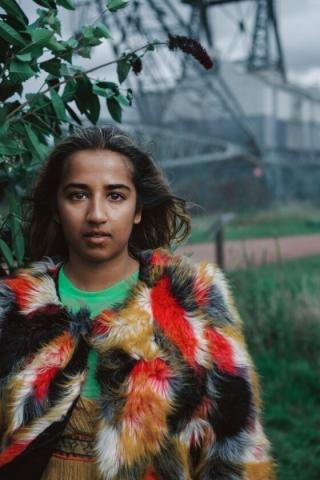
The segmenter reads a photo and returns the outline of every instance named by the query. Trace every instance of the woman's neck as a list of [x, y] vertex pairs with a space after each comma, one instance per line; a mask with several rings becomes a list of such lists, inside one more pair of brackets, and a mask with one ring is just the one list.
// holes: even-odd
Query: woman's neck
[[89, 291], [96, 291], [105, 289], [122, 280], [129, 277], [134, 272], [139, 269], [139, 262], [127, 254], [120, 257], [117, 257], [104, 262], [89, 262], [80, 258], [76, 258], [71, 255], [66, 262], [64, 266], [65, 273], [74, 286], [82, 290]]

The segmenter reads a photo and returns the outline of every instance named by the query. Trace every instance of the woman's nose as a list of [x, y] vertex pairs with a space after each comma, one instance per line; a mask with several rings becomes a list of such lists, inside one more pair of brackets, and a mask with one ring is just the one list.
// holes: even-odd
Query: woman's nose
[[94, 199], [90, 202], [87, 214], [87, 220], [90, 222], [106, 222], [108, 218], [105, 206], [105, 202], [99, 199]]

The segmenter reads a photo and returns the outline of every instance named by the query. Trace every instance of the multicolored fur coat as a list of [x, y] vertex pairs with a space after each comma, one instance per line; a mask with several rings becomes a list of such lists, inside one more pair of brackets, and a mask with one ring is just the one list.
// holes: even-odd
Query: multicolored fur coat
[[140, 258], [140, 277], [125, 303], [112, 310], [105, 310], [90, 322], [87, 309], [72, 315], [63, 307], [57, 291], [57, 273], [61, 262], [48, 257], [25, 268], [0, 283], [0, 422], [1, 442], [0, 465], [5, 465], [14, 460], [51, 426], [63, 419], [79, 396], [86, 372], [88, 345], [97, 349], [99, 356], [97, 377], [102, 391], [100, 403], [101, 411], [96, 442], [96, 449], [99, 468], [105, 480], [267, 480], [275, 478], [269, 454], [269, 445], [260, 423], [260, 404], [257, 377], [243, 339], [241, 323], [223, 275], [217, 267], [208, 263], [193, 264], [187, 257], [180, 257], [162, 249], [142, 252]]

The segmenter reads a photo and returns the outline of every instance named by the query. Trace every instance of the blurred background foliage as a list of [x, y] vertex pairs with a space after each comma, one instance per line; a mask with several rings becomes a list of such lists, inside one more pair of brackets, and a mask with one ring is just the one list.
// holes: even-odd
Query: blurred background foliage
[[[1, 4], [0, 17], [0, 194], [2, 208], [0, 212], [0, 259], [10, 272], [27, 259], [23, 234], [21, 202], [50, 147], [61, 139], [64, 134], [73, 132], [76, 127], [85, 123], [97, 124], [100, 116], [101, 103], [104, 102], [110, 115], [114, 121], [121, 122], [122, 109], [132, 105], [133, 91], [121, 85], [131, 70], [139, 73], [142, 58], [147, 51], [154, 50], [155, 43], [151, 41], [133, 51], [123, 53], [115, 60], [107, 61], [88, 70], [74, 64], [75, 55], [90, 58], [92, 48], [110, 40], [111, 34], [99, 17], [91, 24], [82, 26], [81, 31], [63, 39], [59, 8], [74, 10], [75, 6], [72, 0], [33, 0], [40, 7], [36, 11], [36, 19], [31, 22], [16, 0], [3, 0]], [[118, 82], [97, 79], [90, 76], [94, 71], [116, 63]], [[127, 5], [129, 0], [107, 0], [105, 4], [104, 13], [113, 14]], [[27, 82], [31, 79], [38, 79], [40, 83], [38, 90], [31, 93]]]
[[282, 480], [318, 480], [320, 471], [320, 390], [319, 386], [320, 364], [319, 350], [320, 346], [320, 325], [319, 321], [320, 303], [320, 257], [316, 256], [272, 265], [256, 266], [248, 264], [245, 270], [229, 273], [237, 305], [244, 322], [244, 331], [260, 377], [264, 403], [264, 420], [267, 433], [272, 443], [274, 457], [278, 466], [278, 478]]

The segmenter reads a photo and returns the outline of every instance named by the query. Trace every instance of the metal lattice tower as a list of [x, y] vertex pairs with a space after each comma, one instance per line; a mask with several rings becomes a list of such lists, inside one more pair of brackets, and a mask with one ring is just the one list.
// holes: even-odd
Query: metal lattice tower
[[[253, 33], [251, 49], [248, 59], [248, 67], [249, 71], [253, 71], [269, 69], [274, 69], [280, 72], [284, 80], [286, 76], [285, 70], [284, 59], [278, 28], [277, 19], [275, 12], [273, 0], [258, 0], [257, 5], [255, 24]], [[275, 60], [273, 60], [271, 51], [272, 47], [271, 42], [273, 36], [275, 47]]]
[[[139, 130], [151, 130], [164, 140], [158, 143], [171, 146], [162, 153], [168, 164], [175, 164], [177, 158], [183, 157], [185, 165], [197, 161], [202, 162], [220, 160], [246, 154], [259, 155], [260, 150], [257, 139], [242, 107], [220, 71], [218, 59], [214, 71], [206, 72], [191, 57], [178, 53], [174, 53], [165, 48], [160, 48], [155, 55], [146, 55], [143, 64], [143, 73], [137, 77], [130, 75], [125, 83], [135, 91], [135, 102], [139, 116], [139, 122], [133, 121], [135, 131]], [[118, 56], [123, 51], [130, 51], [154, 39], [167, 41], [168, 34], [178, 34], [198, 39], [215, 58], [214, 32], [211, 23], [210, 13], [214, 7], [229, 4], [240, 4], [241, 0], [184, 0], [179, 4], [174, 0], [134, 0], [124, 9], [111, 16], [105, 13], [105, 4], [104, 0], [78, 1], [79, 23], [92, 11], [93, 19], [98, 14], [112, 33], [114, 54]], [[268, 51], [268, 33], [263, 38], [262, 31], [267, 33], [271, 13], [275, 22], [275, 15], [271, 0], [256, 0], [257, 9], [255, 26], [248, 63], [250, 69], [259, 62], [259, 69], [262, 65], [260, 50]], [[211, 118], [225, 119], [233, 124], [234, 137], [224, 138], [214, 134], [217, 128]], [[189, 119], [184, 119], [184, 114], [188, 109], [192, 110], [194, 136], [190, 135]], [[243, 19], [239, 20], [239, 29], [245, 31]], [[172, 137], [172, 127], [177, 134], [175, 141]], [[268, 8], [263, 9], [266, 3]]]

